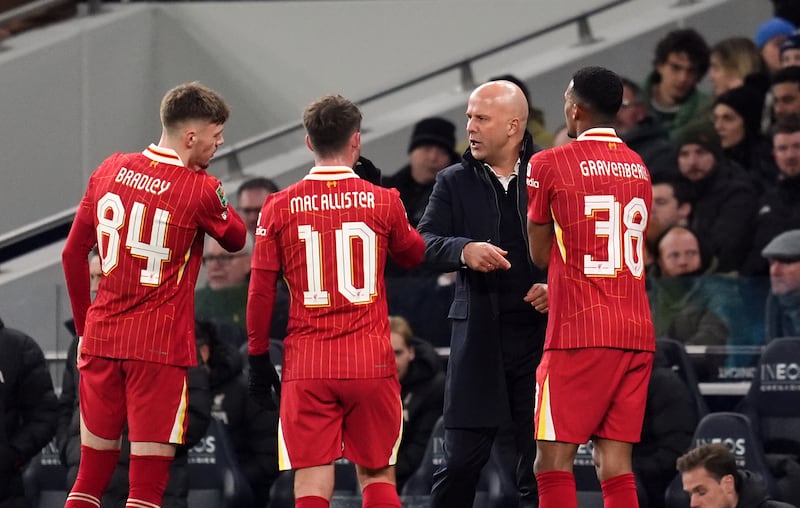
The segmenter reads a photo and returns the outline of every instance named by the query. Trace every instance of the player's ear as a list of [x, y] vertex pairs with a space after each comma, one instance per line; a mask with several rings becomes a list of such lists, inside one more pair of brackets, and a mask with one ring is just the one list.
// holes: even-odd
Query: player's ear
[[305, 135], [305, 143], [307, 147], [310, 151], [314, 152], [314, 149], [310, 141], [310, 139], [308, 135]]
[[183, 139], [184, 143], [187, 148], [192, 148], [195, 143], [197, 138], [197, 134], [195, 130], [191, 128], [184, 130], [183, 135]]
[[351, 148], [360, 150], [361, 139], [361, 135], [360, 131], [355, 131], [351, 137], [350, 143], [351, 143]]

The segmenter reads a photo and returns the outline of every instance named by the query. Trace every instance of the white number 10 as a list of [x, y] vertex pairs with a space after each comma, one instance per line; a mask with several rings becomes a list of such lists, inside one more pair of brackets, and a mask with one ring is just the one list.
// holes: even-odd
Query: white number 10
[[621, 211], [621, 203], [616, 201], [614, 195], [601, 195], [597, 196], [585, 196], [584, 201], [584, 212], [587, 217], [592, 216], [598, 211], [607, 211], [609, 215], [608, 221], [595, 221], [595, 236], [608, 237], [608, 257], [604, 260], [596, 260], [589, 254], [584, 254], [584, 274], [592, 276], [614, 277], [622, 267], [622, 259], [634, 277], [641, 277], [644, 269], [644, 230], [648, 221], [648, 213], [644, 200], [637, 197], [630, 200]]
[[[337, 268], [336, 273], [338, 290], [349, 302], [357, 304], [370, 302], [376, 293], [377, 269], [377, 244], [375, 232], [364, 222], [343, 222], [341, 228], [335, 231], [335, 243]], [[298, 236], [305, 244], [308, 290], [304, 292], [304, 305], [308, 307], [327, 306], [330, 301], [328, 292], [323, 288], [322, 271], [322, 251], [319, 232], [313, 230], [310, 225], [298, 225]], [[351, 244], [353, 238], [361, 239], [363, 246], [363, 258], [360, 263], [364, 274], [364, 286], [359, 288], [355, 287], [353, 274], [355, 268]]]

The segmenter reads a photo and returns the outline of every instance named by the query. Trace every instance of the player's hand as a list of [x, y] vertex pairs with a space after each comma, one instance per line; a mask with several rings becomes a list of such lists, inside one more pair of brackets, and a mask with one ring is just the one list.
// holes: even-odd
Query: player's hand
[[481, 272], [487, 273], [496, 270], [509, 270], [512, 264], [504, 257], [509, 253], [499, 247], [487, 242], [470, 242], [465, 245], [463, 249], [463, 254], [465, 263], [470, 269]]
[[80, 365], [81, 355], [81, 347], [83, 338], [82, 336], [78, 336], [77, 348], [76, 355], [76, 365]]
[[381, 171], [374, 165], [372, 161], [360, 155], [353, 169], [356, 174], [361, 178], [376, 185], [381, 185]]
[[523, 299], [526, 302], [530, 303], [534, 308], [534, 309], [543, 314], [548, 312], [549, 308], [548, 288], [547, 284], [535, 283], [528, 291]]
[[250, 368], [248, 390], [250, 396], [259, 404], [266, 409], [275, 411], [278, 408], [272, 395], [272, 390], [274, 389], [276, 396], [280, 398], [280, 378], [270, 358], [269, 353], [257, 355], [249, 355], [248, 358]]

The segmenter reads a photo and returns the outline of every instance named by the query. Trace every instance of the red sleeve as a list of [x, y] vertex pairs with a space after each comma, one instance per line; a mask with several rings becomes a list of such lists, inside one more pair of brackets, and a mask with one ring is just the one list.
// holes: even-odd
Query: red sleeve
[[248, 354], [257, 355], [269, 352], [269, 334], [276, 292], [277, 271], [259, 269], [253, 268], [251, 272], [248, 293], [246, 319], [248, 334]]
[[527, 217], [529, 221], [538, 224], [548, 224], [552, 222], [549, 194], [552, 185], [551, 170], [552, 163], [551, 162], [550, 150], [546, 150], [537, 153], [532, 156], [527, 166], [527, 170], [526, 183], [528, 195], [528, 206]]
[[215, 178], [209, 176], [203, 188], [203, 194], [200, 198], [201, 202], [199, 221], [201, 227], [211, 236], [217, 240], [222, 247], [230, 252], [240, 251], [244, 246], [246, 241], [246, 228], [241, 218], [235, 210], [229, 203], [225, 195], [222, 184]]
[[415, 267], [420, 264], [424, 255], [425, 245], [421, 235], [409, 224], [405, 210], [396, 189], [390, 189], [394, 191], [392, 207], [393, 219], [391, 234], [389, 242], [389, 251], [392, 258], [398, 266], [404, 269], [410, 269]]
[[67, 288], [71, 303], [75, 329], [78, 336], [82, 337], [87, 311], [91, 302], [88, 254], [96, 243], [95, 232], [90, 210], [86, 206], [85, 197], [79, 207], [71, 228], [64, 248], [62, 252], [62, 262]]

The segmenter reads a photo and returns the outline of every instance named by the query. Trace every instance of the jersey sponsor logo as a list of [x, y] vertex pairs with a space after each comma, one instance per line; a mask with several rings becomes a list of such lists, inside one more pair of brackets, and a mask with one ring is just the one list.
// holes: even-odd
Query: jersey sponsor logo
[[170, 181], [152, 177], [148, 175], [121, 167], [114, 181], [137, 190], [143, 190], [155, 195], [160, 195], [167, 191], [171, 185]]
[[538, 189], [539, 187], [540, 189], [540, 182], [533, 178], [529, 177], [527, 178], [526, 179], [526, 185], [529, 187]]

